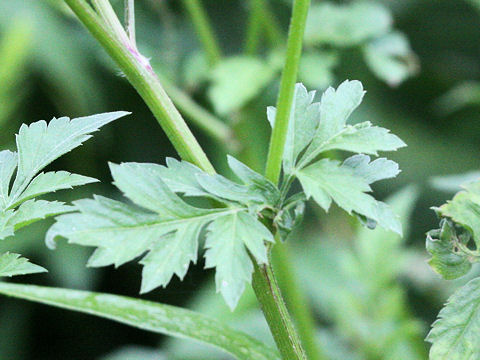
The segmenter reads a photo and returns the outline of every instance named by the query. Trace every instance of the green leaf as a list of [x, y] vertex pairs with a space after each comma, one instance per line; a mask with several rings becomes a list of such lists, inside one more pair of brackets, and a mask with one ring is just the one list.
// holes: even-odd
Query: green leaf
[[262, 175], [254, 171], [244, 164], [232, 156], [227, 155], [228, 164], [230, 168], [238, 178], [242, 180], [244, 184], [248, 187], [250, 193], [259, 194], [263, 198], [265, 203], [270, 203], [268, 204], [275, 205], [279, 201], [280, 197], [280, 193], [277, 187], [269, 180]]
[[247, 213], [237, 212], [217, 219], [210, 224], [207, 229], [207, 237], [205, 247], [208, 249], [205, 255], [206, 261], [206, 268], [216, 268], [216, 273], [215, 277], [217, 290], [221, 292], [229, 307], [233, 310], [244, 290], [245, 282], [250, 282], [253, 271], [253, 265], [246, 250], [246, 247], [259, 263], [268, 263], [267, 253], [264, 241], [274, 242], [273, 236], [268, 229], [264, 226], [255, 218]]
[[371, 184], [377, 181], [396, 177], [400, 172], [398, 164], [395, 162], [382, 157], [370, 162], [370, 157], [366, 155], [360, 154], [352, 156], [345, 160], [342, 166], [352, 168], [356, 175], [365, 179], [368, 184]]
[[0, 255], [0, 277], [10, 277], [18, 275], [23, 275], [35, 273], [46, 272], [47, 270], [37, 265], [31, 263], [25, 258], [21, 257], [21, 255], [8, 252]]
[[11, 191], [12, 197], [16, 200], [20, 194], [28, 185], [35, 175], [51, 162], [80, 145], [91, 137], [90, 133], [96, 131], [102, 126], [112, 121], [129, 114], [126, 112], [114, 112], [110, 113], [99, 114], [70, 120], [66, 117], [52, 119], [48, 124], [44, 121], [39, 121], [31, 124], [30, 126], [22, 125], [17, 136], [18, 160], [18, 166], [17, 175]]
[[94, 315], [112, 320], [141, 329], [166, 335], [195, 340], [214, 346], [242, 360], [280, 360], [278, 353], [274, 350], [269, 348], [255, 339], [241, 332], [232, 329], [215, 319], [182, 308], [120, 296], [83, 291], [27, 285], [0, 283], [0, 293], [11, 296], [62, 308]]
[[480, 357], [480, 344], [478, 340], [478, 335], [480, 327], [480, 277], [472, 280], [453, 294], [449, 299], [446, 306], [440, 312], [426, 340], [433, 344], [430, 350], [430, 359], [435, 360], [459, 360], [476, 359]]
[[369, 184], [369, 179], [362, 173], [360, 176], [355, 169], [339, 162], [327, 159], [324, 159], [295, 172], [296, 175], [300, 181], [307, 197], [313, 197], [318, 204], [327, 211], [331, 204], [332, 200], [349, 213], [354, 212], [373, 220], [386, 229], [389, 229], [397, 233], [401, 234], [401, 225], [396, 217], [385, 203], [377, 201], [371, 196], [366, 193], [371, 191]]
[[399, 148], [405, 146], [405, 143], [386, 129], [378, 127], [372, 126], [370, 122], [366, 122], [352, 126], [346, 124], [347, 120], [353, 111], [358, 107], [362, 100], [365, 92], [361, 83], [355, 80], [353, 81], [345, 80], [336, 90], [332, 88], [327, 89], [322, 96], [319, 108], [319, 113], [320, 121], [312, 141], [299, 162], [299, 167], [303, 167], [310, 162], [317, 156], [323, 152], [330, 150], [336, 149], [369, 154], [376, 155], [378, 151], [391, 151]]
[[[98, 247], [89, 262], [89, 266], [121, 265], [147, 252], [149, 253], [140, 261], [144, 265], [141, 292], [148, 292], [159, 286], [166, 286], [175, 273], [180, 279], [185, 275], [191, 261], [196, 262], [198, 245], [202, 229], [211, 223], [207, 230], [206, 241], [210, 255], [207, 256], [207, 267], [217, 266], [218, 290], [222, 292], [229, 305], [233, 308], [238, 300], [240, 287], [243, 292], [244, 281], [250, 282], [253, 267], [246, 251], [246, 247], [259, 263], [266, 262], [264, 241], [274, 241], [271, 233], [252, 215], [248, 214], [249, 208], [232, 202], [228, 208], [214, 209], [197, 208], [186, 203], [162, 181], [162, 172], [166, 169], [152, 164], [125, 163], [120, 165], [110, 164], [114, 183], [132, 202], [148, 211], [99, 196], [90, 199], [75, 201], [74, 204], [80, 213], [67, 214], [56, 218], [57, 222], [47, 233], [47, 244], [53, 246], [55, 237], [61, 236], [76, 244]], [[223, 197], [228, 190], [231, 194], [236, 195], [223, 181], [227, 179], [200, 173], [196, 177], [205, 190], [212, 190]], [[228, 235], [214, 231], [223, 225], [228, 227], [229, 231]], [[220, 252], [230, 257], [216, 258], [215, 254]], [[236, 228], [243, 224], [249, 233]], [[237, 272], [229, 273], [228, 266], [233, 267]], [[223, 242], [217, 245], [216, 238], [221, 238]], [[248, 203], [248, 195], [246, 199], [237, 199]]]
[[10, 182], [17, 165], [17, 153], [5, 150], [0, 152], [0, 208], [5, 209], [8, 202]]
[[[96, 181], [95, 179], [63, 171], [42, 173], [38, 174], [44, 167], [57, 158], [76, 147], [91, 137], [90, 133], [97, 130], [101, 126], [127, 114], [126, 112], [113, 112], [70, 120], [69, 118], [54, 119], [48, 124], [44, 121], [35, 122], [28, 126], [22, 125], [17, 136], [17, 144], [18, 154], [7, 150], [0, 152], [0, 240], [13, 235], [15, 231], [29, 224], [44, 218], [71, 211], [72, 208], [59, 202], [35, 201], [35, 197], [62, 189], [66, 189]], [[17, 169], [15, 179], [10, 187], [15, 169]]]
[[216, 112], [222, 115], [226, 115], [232, 112], [240, 109], [261, 92], [268, 84], [271, 81], [277, 70], [265, 62], [253, 57], [237, 56], [222, 61], [213, 69], [211, 74], [212, 84], [208, 91], [208, 96], [214, 107]]
[[324, 51], [310, 50], [302, 55], [299, 66], [298, 78], [308, 87], [322, 90], [325, 89], [334, 82], [335, 77], [333, 71], [339, 60], [338, 56], [336, 53], [329, 51], [330, 52]]
[[384, 7], [376, 3], [370, 2], [355, 2], [344, 5], [323, 2], [319, 4], [313, 4], [310, 9], [305, 30], [305, 40], [307, 44], [326, 44], [346, 47], [358, 45], [370, 39], [383, 35], [390, 31], [393, 21], [389, 11]]
[[432, 230], [427, 233], [426, 247], [428, 252], [433, 256], [428, 262], [432, 268], [444, 278], [450, 280], [458, 278], [468, 273], [472, 267], [471, 256], [460, 248], [459, 244], [463, 242], [467, 239], [457, 236], [454, 226], [450, 221], [443, 219], [441, 222], [441, 229]]
[[418, 61], [415, 55], [411, 49], [408, 40], [405, 35], [398, 32], [392, 32], [374, 40], [367, 44], [363, 49], [366, 62], [376, 76], [391, 86], [397, 86], [409, 77], [417, 73], [418, 69]]
[[9, 207], [13, 207], [27, 200], [44, 194], [53, 192], [64, 189], [70, 189], [74, 187], [99, 181], [96, 179], [76, 174], [72, 174], [66, 171], [53, 172], [41, 173], [35, 177], [16, 201], [17, 202]]
[[[289, 124], [283, 157], [283, 165], [286, 172], [290, 173], [295, 165], [297, 157], [311, 141], [320, 120], [319, 104], [313, 102], [315, 91], [308, 92], [306, 88], [301, 84], [297, 84], [295, 88], [295, 92]], [[273, 129], [276, 112], [276, 107], [269, 107], [267, 110], [267, 117]]]
[[468, 230], [472, 235], [478, 249], [480, 246], [480, 181], [465, 185], [465, 191], [462, 191], [456, 194], [453, 199], [440, 207], [435, 209], [440, 216], [449, 218], [456, 224]]

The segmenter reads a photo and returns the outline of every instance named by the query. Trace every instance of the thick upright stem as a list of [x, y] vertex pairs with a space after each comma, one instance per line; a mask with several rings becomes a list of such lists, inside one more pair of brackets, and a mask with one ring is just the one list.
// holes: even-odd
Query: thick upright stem
[[[104, 24], [90, 6], [84, 0], [64, 0], [117, 64], [130, 82], [142, 97], [162, 127], [166, 134], [181, 157], [211, 173], [216, 172], [182, 117], [164, 90], [148, 61], [134, 49], [129, 47], [129, 42], [123, 44]], [[116, 21], [111, 19], [112, 24]]]
[[188, 12], [201, 42], [206, 53], [208, 61], [211, 66], [215, 65], [221, 59], [221, 51], [207, 16], [199, 0], [183, 0], [184, 5]]
[[[266, 319], [281, 355], [284, 360], [297, 360], [299, 359], [306, 360], [307, 358], [301, 344], [284, 302], [270, 263], [267, 265], [255, 265], [252, 285]], [[285, 332], [290, 336], [284, 336]]]
[[310, 3], [310, 0], [295, 0], [293, 7], [292, 18], [288, 35], [286, 61], [282, 74], [279, 96], [277, 102], [277, 112], [270, 142], [269, 151], [266, 168], [266, 177], [274, 183], [278, 183], [281, 169], [282, 158], [287, 134], [289, 117], [294, 95], [295, 85], [297, 78], [298, 67], [302, 50], [303, 39], [307, 15]]

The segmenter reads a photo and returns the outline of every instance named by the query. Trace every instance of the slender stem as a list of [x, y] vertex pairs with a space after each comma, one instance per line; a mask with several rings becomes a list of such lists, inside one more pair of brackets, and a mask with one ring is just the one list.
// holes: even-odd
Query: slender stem
[[326, 359], [326, 355], [321, 352], [316, 340], [316, 328], [313, 314], [306, 298], [304, 292], [297, 280], [287, 244], [278, 242], [272, 250], [273, 265], [277, 275], [280, 280], [280, 286], [285, 295], [285, 300], [292, 313], [294, 319], [304, 348], [309, 360], [322, 360]]
[[183, 0], [184, 5], [187, 10], [195, 28], [200, 41], [202, 44], [206, 53], [208, 61], [211, 66], [215, 65], [221, 59], [221, 51], [206, 13], [199, 0]]
[[83, 0], [65, 0], [76, 15], [115, 61], [130, 82], [142, 97], [162, 127], [175, 148], [182, 158], [200, 167], [209, 173], [216, 172], [182, 117], [164, 90], [153, 70], [147, 61], [134, 49], [128, 47], [128, 43], [124, 44], [113, 34], [109, 30], [89, 5]]
[[[286, 360], [306, 360], [307, 358], [301, 344], [287, 309], [283, 300], [281, 292], [272, 269], [270, 260], [268, 265], [257, 265], [254, 260], [255, 268], [252, 284], [256, 295], [276, 343], [280, 351], [282, 358]], [[290, 336], [283, 336], [286, 331]]]
[[262, 17], [261, 0], [250, 0], [250, 11], [247, 29], [245, 44], [245, 53], [249, 55], [255, 54], [258, 48], [260, 37], [260, 32], [263, 20]]
[[124, 6], [125, 10], [125, 25], [127, 32], [128, 38], [129, 36], [130, 41], [134, 46], [136, 49], [136, 37], [135, 20], [134, 1], [136, 0], [125, 0]]
[[279, 25], [265, 0], [250, 0], [250, 14], [248, 23], [245, 47], [245, 54], [253, 55], [257, 51], [260, 38], [261, 28], [263, 27], [267, 39], [273, 47], [275, 47], [282, 43], [283, 37], [282, 32]]
[[295, 0], [292, 15], [287, 44], [286, 64], [283, 70], [279, 95], [277, 102], [277, 112], [270, 142], [266, 168], [266, 177], [275, 183], [278, 183], [281, 169], [281, 165], [291, 108], [293, 101], [294, 91], [302, 48], [304, 31], [310, 0]]
[[267, 0], [257, 0], [260, 8], [262, 21], [266, 34], [267, 39], [273, 47], [277, 46], [283, 42], [284, 36], [281, 28], [275, 16], [270, 8]]
[[[76, 15], [110, 55], [117, 63], [150, 108], [179, 154], [183, 159], [193, 163], [209, 173], [216, 172], [173, 104], [163, 89], [150, 66], [139, 59], [139, 54], [135, 54], [123, 44], [119, 40], [105, 25], [85, 0], [65, 0]], [[279, 349], [285, 360], [306, 359], [298, 338], [281, 296], [280, 291], [274, 277], [272, 270], [270, 266], [255, 267], [255, 271], [253, 275], [253, 286]]]
[[232, 132], [229, 126], [227, 125], [221, 120], [201, 106], [196, 103], [191, 97], [164, 77], [159, 75], [160, 80], [164, 87], [174, 103], [182, 113], [190, 119], [192, 123], [196, 125], [213, 138], [223, 144], [230, 150], [234, 152], [238, 151], [239, 145]]
[[128, 37], [124, 29], [112, 7], [109, 0], [92, 0], [92, 3], [95, 9], [102, 19], [107, 25], [114, 34], [119, 38], [121, 42], [126, 43], [129, 41]]

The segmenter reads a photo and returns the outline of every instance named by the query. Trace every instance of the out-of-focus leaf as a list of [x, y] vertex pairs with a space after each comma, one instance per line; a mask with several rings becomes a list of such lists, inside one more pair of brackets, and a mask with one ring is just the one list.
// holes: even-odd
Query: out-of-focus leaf
[[8, 253], [0, 254], [0, 277], [9, 277], [18, 275], [22, 275], [35, 273], [46, 272], [47, 270], [37, 265], [31, 263], [25, 258], [21, 257], [21, 255], [7, 252]]
[[167, 356], [161, 351], [159, 349], [136, 346], [125, 346], [112, 352], [109, 354], [101, 357], [100, 360], [168, 360]]
[[397, 86], [409, 77], [415, 74], [418, 70], [418, 61], [415, 55], [411, 49], [408, 40], [405, 35], [398, 32], [392, 32], [376, 39], [368, 43], [364, 48], [364, 55], [367, 63], [376, 76], [391, 86]]
[[457, 192], [461, 189], [463, 185], [467, 185], [468, 183], [475, 182], [480, 180], [480, 171], [473, 171], [462, 174], [449, 175], [441, 176], [436, 176], [430, 179], [430, 183], [435, 189], [447, 192]]
[[448, 115], [470, 106], [476, 106], [480, 105], [480, 82], [471, 80], [460, 83], [439, 98], [435, 103], [435, 108], [437, 112], [443, 115]]
[[171, 306], [127, 297], [83, 291], [27, 285], [0, 283], [0, 293], [6, 295], [24, 299], [66, 309], [85, 313], [105, 318], [145, 330], [162, 334], [195, 340], [209, 344], [237, 357], [244, 360], [259, 359], [272, 360], [279, 359], [279, 355], [274, 351], [246, 334], [233, 330], [216, 320], [188, 310]]
[[212, 83], [208, 91], [208, 96], [218, 114], [225, 115], [240, 109], [261, 92], [268, 84], [276, 73], [277, 69], [273, 68], [268, 64], [256, 58], [250, 57], [243, 57], [237, 56], [222, 61], [212, 69], [211, 77]]
[[480, 344], [478, 341], [478, 334], [480, 327], [480, 278], [476, 278], [455, 292], [449, 299], [446, 306], [440, 312], [426, 340], [433, 344], [430, 350], [430, 360], [456, 360], [477, 359], [480, 355]]
[[333, 68], [338, 64], [338, 57], [336, 53], [329, 51], [310, 50], [301, 56], [298, 77], [307, 87], [322, 90], [326, 88], [334, 82]]
[[390, 29], [393, 21], [389, 11], [380, 4], [372, 2], [355, 2], [340, 5], [326, 2], [312, 5], [308, 16], [305, 37], [307, 44], [328, 44], [336, 46], [351, 46], [358, 45], [369, 39], [377, 37], [387, 33]]

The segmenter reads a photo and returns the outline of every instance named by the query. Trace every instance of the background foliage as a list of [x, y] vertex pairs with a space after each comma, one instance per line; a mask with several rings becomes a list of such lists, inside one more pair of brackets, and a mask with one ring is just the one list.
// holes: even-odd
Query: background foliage
[[[430, 206], [443, 204], [457, 188], [456, 180], [431, 181], [436, 176], [478, 170], [480, 127], [478, 112], [479, 100], [480, 52], [476, 40], [480, 34], [480, 15], [477, 1], [378, 0], [392, 13], [395, 28], [406, 35], [419, 65], [419, 73], [401, 84], [371, 71], [365, 48], [374, 45], [336, 47], [317, 39], [310, 39], [305, 53], [302, 77], [308, 87], [320, 89], [328, 84], [337, 85], [345, 78], [361, 80], [367, 92], [364, 102], [352, 116], [354, 123], [371, 120], [376, 124], [390, 129], [407, 143], [408, 147], [388, 156], [400, 164], [402, 172], [398, 178], [375, 185], [375, 190], [398, 210], [407, 229], [404, 240], [383, 231], [366, 232], [334, 206], [327, 215], [316, 207], [307, 207], [305, 223], [292, 239], [296, 270], [313, 306], [318, 326], [318, 337], [332, 359], [425, 359], [429, 346], [423, 340], [444, 301], [465, 279], [449, 282], [442, 281], [426, 264], [425, 231], [437, 227], [438, 222]], [[109, 125], [83, 146], [51, 165], [48, 170], [64, 169], [103, 180], [58, 196], [66, 201], [90, 196], [91, 192], [111, 197], [119, 197], [112, 184], [107, 161], [118, 163], [129, 161], [163, 163], [164, 158], [176, 154], [143, 102], [121, 76], [101, 49], [58, 1], [0, 0], [0, 150], [14, 148], [13, 135], [21, 124], [66, 115], [73, 117], [118, 110], [130, 110], [133, 115]], [[188, 17], [178, 1], [137, 1], [137, 28], [140, 50], [150, 58], [155, 69], [221, 118], [234, 124], [238, 131], [241, 157], [257, 170], [263, 167], [269, 130], [265, 112], [266, 106], [274, 104], [279, 80], [278, 56], [275, 51], [266, 51], [260, 42], [261, 57], [229, 58], [207, 76], [207, 65]], [[222, 359], [226, 358], [205, 347], [159, 336], [99, 319], [11, 299], [0, 298], [0, 359], [159, 359]], [[141, 266], [132, 262], [117, 270], [84, 268], [90, 250], [59, 242], [55, 253], [46, 249], [43, 240], [48, 223], [41, 223], [20, 231], [16, 238], [0, 242], [0, 249], [20, 253], [49, 269], [49, 273], [24, 277], [24, 282], [137, 296]], [[175, 277], [169, 287], [146, 294], [144, 298], [191, 308], [229, 321], [236, 327], [272, 342], [253, 295], [248, 290], [234, 314], [214, 292], [212, 274], [204, 271], [200, 261], [180, 283]], [[205, 0], [205, 4], [225, 53], [230, 56], [238, 55], [243, 46], [248, 2]], [[213, 140], [193, 125], [194, 130], [219, 169], [227, 172], [225, 155]], [[289, 1], [271, 0], [270, 4], [284, 33], [288, 19]], [[244, 76], [232, 77], [239, 68]]]

